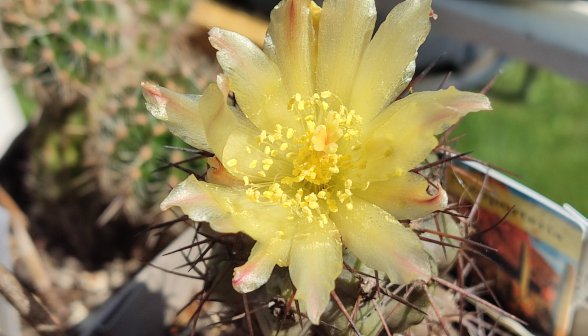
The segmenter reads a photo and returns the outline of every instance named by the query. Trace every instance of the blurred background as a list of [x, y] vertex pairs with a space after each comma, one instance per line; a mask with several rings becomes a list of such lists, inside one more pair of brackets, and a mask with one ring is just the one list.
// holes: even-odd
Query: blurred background
[[[24, 211], [27, 227], [47, 269], [49, 284], [38, 283], [18, 261], [11, 266], [40, 291], [55, 287], [62, 297], [53, 299], [70, 326], [84, 319], [92, 308], [103, 302], [136, 271], [182, 230], [174, 227], [155, 237], [140, 234], [151, 225], [170, 220], [175, 216], [159, 212], [159, 203], [172, 186], [186, 176], [185, 168], [201, 172], [206, 166], [149, 115], [140, 92], [140, 81], [150, 80], [182, 93], [200, 93], [219, 71], [205, 32], [214, 25], [240, 32], [261, 44], [270, 10], [278, 1], [148, 0], [3, 0], [0, 4], [0, 47], [4, 69], [0, 70], [0, 184], [5, 192], [1, 206], [12, 211]], [[559, 203], [569, 203], [584, 214], [588, 214], [588, 69], [588, 1], [495, 1], [435, 0], [432, 5], [439, 18], [433, 22], [431, 35], [419, 53], [417, 73], [434, 64], [432, 71], [418, 84], [417, 89], [435, 89], [441, 85], [454, 85], [463, 90], [480, 91], [492, 82], [489, 94], [495, 111], [469, 115], [453, 134], [464, 135], [455, 146], [461, 151], [473, 151], [472, 155], [511, 174], [516, 179]], [[378, 1], [379, 23], [397, 1]], [[12, 247], [11, 252], [24, 259], [31, 257]], [[8, 199], [15, 201], [16, 206], [9, 205]], [[175, 167], [168, 162], [182, 163]]]

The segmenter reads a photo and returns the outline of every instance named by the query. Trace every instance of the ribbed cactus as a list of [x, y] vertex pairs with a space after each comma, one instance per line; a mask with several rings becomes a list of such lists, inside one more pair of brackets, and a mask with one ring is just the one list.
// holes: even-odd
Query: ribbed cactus
[[[144, 100], [139, 89], [141, 81], [154, 80], [185, 93], [198, 93], [218, 72], [209, 55], [195, 49], [189, 38], [194, 29], [188, 29], [184, 19], [192, 4], [191, 0], [166, 1], [152, 0], [115, 1], [111, 0], [5, 0], [0, 3], [0, 44], [2, 59], [14, 82], [21, 101], [39, 107], [39, 111], [33, 111], [30, 120], [32, 130], [24, 145], [30, 153], [26, 166], [24, 179], [30, 202], [29, 211], [31, 219], [51, 235], [82, 260], [96, 262], [120, 252], [104, 248], [105, 244], [118, 245], [129, 250], [133, 229], [129, 225], [148, 225], [161, 220], [159, 203], [172, 186], [188, 174], [177, 168], [157, 169], [171, 162], [180, 162], [193, 157], [194, 153], [169, 148], [187, 146], [167, 132], [165, 128], [146, 114]], [[196, 159], [182, 165], [196, 172], [205, 168], [205, 160]]]
[[145, 115], [144, 101], [137, 87], [141, 81], [151, 79], [171, 83], [177, 91], [197, 93], [204, 84], [214, 78], [216, 71], [206, 55], [195, 55], [189, 44], [183, 22], [192, 2], [188, 0], [168, 2], [140, 0], [126, 1], [75, 0], [65, 1], [41, 0], [7, 0], [0, 3], [0, 41], [3, 51], [3, 59], [16, 84], [23, 88], [21, 100], [34, 98], [42, 110], [41, 118], [35, 128], [35, 135], [31, 145], [33, 152], [27, 181], [37, 200], [49, 199], [55, 205], [64, 194], [76, 192], [97, 194], [102, 209], [109, 206], [99, 219], [103, 224], [122, 212], [133, 222], [143, 223], [158, 210], [158, 203], [175, 179], [179, 170], [173, 169], [153, 172], [168, 161], [183, 161], [191, 154], [165, 149], [166, 145], [184, 146], [175, 140], [159, 125]]

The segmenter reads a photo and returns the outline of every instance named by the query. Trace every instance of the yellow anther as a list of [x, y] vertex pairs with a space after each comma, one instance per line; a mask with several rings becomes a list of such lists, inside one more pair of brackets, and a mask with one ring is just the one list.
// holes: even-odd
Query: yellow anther
[[327, 198], [327, 205], [329, 209], [330, 212], [338, 212], [338, 208], [335, 201], [329, 198], [328, 200]]
[[324, 152], [331, 154], [335, 154], [337, 152], [338, 148], [338, 144], [333, 142], [328, 144], [327, 144], [324, 150], [326, 151]]
[[287, 150], [289, 146], [288, 143], [285, 142], [280, 145], [280, 150], [283, 151]]
[[259, 171], [256, 173], [262, 177], [266, 177], [267, 176], [265, 172], [263, 171]]
[[340, 173], [339, 172], [339, 168], [336, 166], [331, 166], [333, 167], [329, 167], [329, 171], [334, 174]]
[[299, 101], [297, 104], [297, 106], [298, 110], [303, 111], [305, 108], [305, 102], [303, 101]]
[[255, 169], [257, 166], [257, 162], [259, 161], [255, 160], [252, 160], [249, 165], [250, 170], [251, 169]]
[[288, 139], [292, 139], [294, 135], [294, 129], [290, 128], [287, 129], [286, 138]]
[[271, 151], [271, 148], [269, 146], [265, 146], [264, 151], [264, 152], [266, 155], [270, 155]]
[[345, 189], [349, 189], [351, 188], [353, 183], [351, 179], [347, 179], [344, 183]]
[[320, 93], [320, 97], [324, 99], [327, 99], [331, 97], [332, 95], [333, 94], [329, 91], [324, 91]]
[[248, 154], [252, 154], [252, 150], [250, 146], [246, 146], [246, 150]]
[[236, 166], [238, 162], [237, 159], [231, 159], [227, 161], [227, 165], [228, 167], [232, 167]]
[[306, 217], [306, 218], [309, 223], [312, 222], [313, 218], [312, 210], [307, 206], [305, 206], [301, 208], [302, 213], [307, 216]]
[[277, 157], [278, 153], [278, 151], [276, 150], [271, 150], [270, 155], [272, 157]]
[[250, 184], [249, 178], [248, 176], [244, 176], [243, 179], [244, 185], [246, 186]]
[[353, 204], [352, 202], [348, 202], [346, 205], [347, 210], [353, 210]]

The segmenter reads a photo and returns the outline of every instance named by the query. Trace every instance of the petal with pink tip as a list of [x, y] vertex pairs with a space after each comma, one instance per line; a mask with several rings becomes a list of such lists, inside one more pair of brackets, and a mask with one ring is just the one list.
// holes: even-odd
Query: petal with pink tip
[[257, 242], [253, 248], [247, 262], [242, 266], [235, 268], [232, 283], [234, 288], [241, 293], [248, 293], [258, 288], [267, 282], [276, 264], [283, 266], [287, 265], [288, 256], [290, 251], [291, 241], [290, 236], [286, 237], [282, 237], [278, 236], [266, 243], [264, 242]]
[[226, 104], [226, 97], [221, 92], [216, 84], [210, 84], [202, 96], [186, 95], [177, 93], [155, 84], [146, 82], [142, 83], [143, 91], [147, 107], [154, 117], [165, 122], [171, 132], [193, 147], [215, 153], [220, 156], [230, 133], [242, 124]]
[[207, 141], [199, 110], [201, 96], [194, 96], [179, 94], [165, 88], [149, 82], [142, 83], [143, 90], [143, 94], [146, 100], [146, 106], [150, 113], [156, 118], [165, 122], [171, 132], [193, 147], [212, 152], [212, 148]]
[[369, 44], [362, 58], [353, 87], [350, 106], [368, 121], [377, 114], [402, 92], [414, 74], [414, 61], [419, 47], [424, 41], [430, 30], [429, 16], [431, 9], [431, 0], [415, 0], [411, 1], [405, 1], [394, 7]]
[[395, 102], [391, 105], [366, 126], [362, 143], [363, 148], [356, 160], [358, 168], [353, 172], [360, 181], [384, 181], [391, 177], [401, 175], [420, 164], [439, 143], [435, 135], [444, 131], [469, 112], [492, 109], [487, 97], [479, 93], [462, 92], [452, 87], [446, 90], [414, 93], [405, 98]]
[[429, 258], [416, 234], [401, 224], [385, 211], [375, 205], [354, 197], [353, 202], [353, 209], [349, 210], [345, 207], [341, 207], [337, 213], [332, 213], [331, 217], [336, 224], [341, 234], [343, 242], [351, 252], [369, 267], [386, 273], [392, 283], [405, 284], [417, 280], [429, 281], [431, 276], [431, 266]]
[[258, 241], [265, 242], [275, 238], [278, 231], [285, 237], [291, 235], [292, 222], [287, 219], [289, 213], [281, 206], [277, 205], [257, 203], [248, 199], [243, 188], [221, 186], [199, 181], [194, 176], [190, 176], [175, 187], [161, 205], [162, 211], [175, 206], [180, 207], [185, 214], [195, 221], [207, 221], [216, 232], [229, 233], [243, 232]]
[[213, 28], [209, 33], [209, 39], [213, 47], [217, 49], [217, 59], [229, 81], [229, 87], [235, 94], [237, 102], [247, 117], [260, 129], [273, 130], [276, 124], [292, 127], [296, 126], [295, 115], [286, 113], [289, 100], [280, 71], [277, 65], [268, 58], [253, 42], [238, 34], [217, 28]]
[[313, 324], [318, 324], [321, 316], [329, 303], [331, 291], [335, 288], [335, 280], [342, 271], [342, 246], [339, 233], [333, 222], [330, 221], [322, 226], [317, 223], [300, 223], [299, 229], [293, 237], [289, 263], [290, 276], [296, 289], [296, 296], [300, 301], [306, 311], [308, 317]]
[[412, 173], [408, 173], [403, 175], [392, 177], [385, 181], [376, 182], [372, 182], [366, 190], [354, 190], [353, 194], [380, 207], [398, 219], [414, 219], [423, 217], [435, 211], [444, 209], [447, 205], [447, 193], [440, 185], [432, 186], [421, 176]]

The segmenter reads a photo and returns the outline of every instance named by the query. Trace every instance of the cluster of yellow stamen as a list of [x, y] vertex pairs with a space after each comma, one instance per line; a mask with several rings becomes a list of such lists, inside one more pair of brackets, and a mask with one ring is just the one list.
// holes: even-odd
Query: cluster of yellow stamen
[[[277, 124], [272, 132], [263, 129], [257, 138], [257, 145], [266, 158], [260, 159], [252, 159], [248, 164], [248, 168], [257, 172], [257, 177], [273, 178], [273, 182], [263, 183], [250, 183], [251, 176], [243, 176], [243, 182], [247, 186], [246, 194], [252, 201], [277, 203], [291, 210], [293, 219], [297, 216], [305, 219], [309, 222], [317, 221], [322, 227], [328, 220], [328, 213], [338, 211], [340, 205], [344, 205], [347, 209], [353, 209], [352, 194], [353, 181], [341, 173], [343, 168], [350, 164], [350, 151], [358, 145], [359, 127], [362, 119], [352, 110], [348, 110], [342, 103], [339, 98], [327, 90], [304, 99], [300, 94], [294, 95], [289, 102], [288, 109], [289, 113], [295, 113], [301, 127], [289, 128]], [[269, 177], [268, 173], [276, 161], [291, 163], [291, 171], [281, 171]], [[227, 160], [227, 166], [236, 165], [237, 161]], [[247, 146], [245, 150], [251, 155], [253, 149]]]

